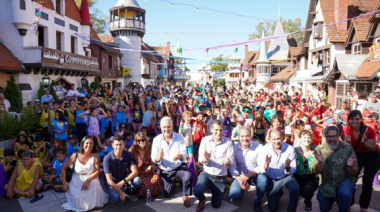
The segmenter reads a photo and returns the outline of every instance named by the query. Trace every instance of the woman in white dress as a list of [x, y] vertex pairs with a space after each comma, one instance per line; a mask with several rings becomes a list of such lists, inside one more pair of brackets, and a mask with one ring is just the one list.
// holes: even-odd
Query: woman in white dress
[[[101, 207], [108, 202], [108, 197], [102, 188], [98, 176], [100, 172], [100, 160], [95, 148], [92, 136], [85, 136], [82, 140], [78, 149], [77, 153], [71, 155], [66, 161], [62, 167], [61, 172], [63, 189], [66, 193], [66, 198], [68, 202], [62, 205], [64, 209], [78, 212], [81, 211], [87, 211], [97, 207]], [[75, 169], [70, 182], [66, 182], [66, 170], [75, 163]]]

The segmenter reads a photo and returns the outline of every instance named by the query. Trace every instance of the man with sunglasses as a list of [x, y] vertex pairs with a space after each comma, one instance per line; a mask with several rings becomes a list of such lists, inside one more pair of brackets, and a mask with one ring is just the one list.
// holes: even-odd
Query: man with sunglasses
[[186, 165], [185, 160], [187, 156], [187, 151], [185, 143], [183, 136], [177, 133], [173, 132], [173, 125], [171, 119], [168, 117], [162, 117], [160, 125], [163, 133], [159, 135], [153, 140], [151, 157], [155, 163], [157, 163], [160, 170], [160, 175], [162, 178], [164, 186], [164, 196], [167, 198], [171, 198], [174, 194], [175, 189], [176, 191], [176, 178], [180, 178], [182, 182], [183, 190], [182, 196], [184, 203], [185, 207], [191, 207], [191, 201], [189, 197], [192, 193], [193, 177]]
[[[138, 188], [139, 188], [142, 182], [138, 175], [138, 169], [135, 161], [132, 154], [128, 151], [124, 149], [125, 145], [123, 136], [119, 135], [115, 135], [113, 139], [112, 145], [113, 151], [106, 155], [103, 161], [104, 172], [106, 177], [105, 183], [105, 189], [109, 196], [111, 204], [120, 201], [124, 201], [128, 198], [132, 201], [136, 201], [139, 199], [132, 193]], [[131, 173], [127, 172], [128, 167], [131, 171]]]

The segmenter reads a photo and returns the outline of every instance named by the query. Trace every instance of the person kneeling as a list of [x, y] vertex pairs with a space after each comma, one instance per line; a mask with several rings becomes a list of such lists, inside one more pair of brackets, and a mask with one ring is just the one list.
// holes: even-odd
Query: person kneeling
[[[112, 145], [113, 151], [108, 154], [104, 157], [103, 163], [104, 171], [106, 177], [105, 184], [106, 190], [109, 196], [111, 203], [114, 203], [120, 201], [124, 201], [128, 198], [132, 201], [136, 201], [139, 199], [132, 193], [139, 188], [142, 182], [138, 175], [138, 169], [135, 161], [132, 154], [126, 150], [124, 150], [124, 140], [123, 136], [117, 135], [113, 137], [113, 141]], [[127, 171], [128, 167], [131, 171], [129, 175]]]
[[42, 187], [39, 181], [41, 171], [41, 167], [35, 162], [33, 162], [33, 152], [29, 151], [25, 151], [20, 155], [22, 162], [17, 165], [14, 169], [11, 177], [8, 184], [5, 185], [4, 188], [7, 192], [6, 197], [12, 199], [14, 195], [18, 195], [22, 197], [33, 197], [37, 191], [41, 190]]

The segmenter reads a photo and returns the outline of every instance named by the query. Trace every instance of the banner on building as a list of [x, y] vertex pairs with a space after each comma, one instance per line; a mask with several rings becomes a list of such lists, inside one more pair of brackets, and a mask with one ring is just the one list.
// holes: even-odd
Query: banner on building
[[120, 65], [120, 69], [123, 75], [123, 78], [125, 76], [133, 70], [129, 68], [124, 66]]
[[370, 47], [370, 52], [374, 54], [374, 56], [380, 59], [380, 43], [378, 43]]

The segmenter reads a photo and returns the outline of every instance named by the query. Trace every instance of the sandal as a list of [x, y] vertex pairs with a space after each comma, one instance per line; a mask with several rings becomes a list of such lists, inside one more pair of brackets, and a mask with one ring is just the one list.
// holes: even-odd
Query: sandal
[[42, 194], [36, 194], [34, 198], [31, 200], [30, 199], [30, 203], [32, 203], [36, 202], [40, 200], [44, 197]]

